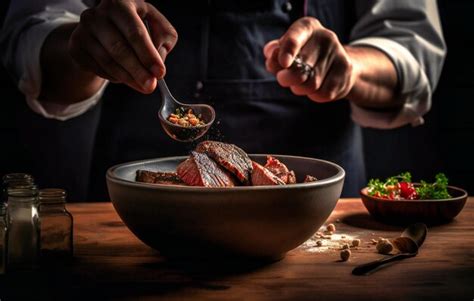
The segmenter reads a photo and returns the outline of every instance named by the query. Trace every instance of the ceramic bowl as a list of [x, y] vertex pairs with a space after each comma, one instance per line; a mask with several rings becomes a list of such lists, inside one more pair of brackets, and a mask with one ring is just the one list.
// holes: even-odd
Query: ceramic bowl
[[416, 222], [422, 222], [428, 224], [438, 224], [448, 222], [458, 215], [465, 205], [467, 198], [467, 192], [459, 187], [448, 186], [448, 192], [452, 197], [448, 199], [409, 200], [388, 200], [367, 195], [367, 187], [363, 188], [360, 193], [363, 203], [371, 215], [378, 220], [385, 223], [404, 225]]
[[[280, 186], [247, 186], [228, 188], [211, 188], [141, 183], [134, 181], [136, 169], [175, 171], [177, 165], [187, 157], [172, 157], [126, 163], [111, 167], [107, 172], [106, 177], [108, 189], [114, 208], [128, 228], [143, 242], [168, 257], [224, 257], [233, 256], [273, 260], [280, 259], [290, 250], [296, 247], [313, 235], [331, 214], [341, 194], [345, 173], [341, 167], [331, 162], [310, 158], [274, 155], [296, 173], [299, 183], [307, 174], [317, 177], [320, 181]], [[252, 159], [260, 163], [266, 162], [266, 155], [250, 155]]]

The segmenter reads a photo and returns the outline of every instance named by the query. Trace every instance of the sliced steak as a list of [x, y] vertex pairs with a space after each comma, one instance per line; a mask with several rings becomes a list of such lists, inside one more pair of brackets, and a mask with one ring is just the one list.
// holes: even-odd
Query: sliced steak
[[267, 156], [267, 161], [264, 167], [266, 168], [274, 174], [279, 178], [286, 184], [292, 184], [296, 183], [296, 177], [294, 171], [290, 171], [285, 164], [284, 164], [277, 159], [271, 156]]
[[136, 173], [136, 181], [145, 183], [160, 184], [186, 185], [179, 177], [176, 172], [156, 172], [145, 170], [137, 170]]
[[193, 151], [188, 159], [181, 163], [177, 168], [177, 173], [181, 180], [188, 185], [193, 186], [218, 187], [231, 187], [235, 186], [235, 181], [231, 175], [208, 156], [206, 154]]
[[266, 168], [259, 164], [253, 161], [252, 162], [253, 167], [251, 177], [251, 183], [253, 186], [270, 185], [285, 185], [285, 183], [278, 177]]
[[304, 183], [310, 182], [314, 182], [319, 180], [315, 177], [310, 175], [306, 175], [304, 181]]
[[199, 143], [195, 150], [200, 153], [204, 153], [213, 159], [221, 166], [237, 177], [240, 182], [246, 185], [250, 183], [250, 178], [252, 170], [252, 162], [246, 153], [241, 149], [233, 144], [229, 144], [213, 141], [204, 141]]
[[282, 178], [283, 181], [287, 184], [295, 184], [297, 183], [296, 178], [295, 172], [292, 169], [291, 171], [287, 173], [287, 174], [283, 176], [287, 178]]

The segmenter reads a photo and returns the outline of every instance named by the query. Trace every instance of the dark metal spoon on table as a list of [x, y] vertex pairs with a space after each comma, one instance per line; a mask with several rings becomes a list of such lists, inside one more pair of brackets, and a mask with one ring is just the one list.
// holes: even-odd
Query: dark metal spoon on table
[[[204, 104], [187, 104], [180, 102], [173, 97], [168, 88], [164, 79], [160, 79], [158, 82], [158, 87], [160, 91], [162, 102], [158, 115], [161, 124], [166, 133], [175, 140], [183, 142], [190, 142], [196, 140], [204, 135], [209, 130], [215, 119], [215, 110], [211, 106]], [[173, 123], [168, 120], [169, 116], [178, 110], [184, 111], [191, 109], [196, 116], [201, 116], [200, 119], [204, 121], [205, 125], [189, 126], [183, 126]], [[148, 22], [144, 20], [145, 26], [150, 33]]]
[[418, 223], [411, 225], [405, 229], [401, 236], [395, 239], [393, 243], [400, 252], [400, 253], [395, 255], [361, 265], [360, 265], [353, 269], [352, 274], [355, 275], [366, 275], [392, 262], [416, 256], [418, 253], [418, 251], [425, 239], [428, 231], [426, 225], [422, 223]]

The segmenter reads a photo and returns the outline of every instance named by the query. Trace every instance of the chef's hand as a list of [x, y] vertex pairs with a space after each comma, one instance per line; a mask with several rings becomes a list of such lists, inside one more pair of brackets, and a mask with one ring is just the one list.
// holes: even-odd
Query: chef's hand
[[[280, 85], [284, 87], [289, 87], [294, 94], [308, 97], [312, 100], [318, 102], [326, 102], [344, 98], [351, 90], [357, 77], [357, 72], [352, 61], [345, 48], [338, 39], [335, 33], [323, 27], [317, 19], [310, 17], [304, 17], [294, 22], [285, 34], [278, 40], [274, 40], [267, 43], [264, 48], [264, 54], [266, 58], [266, 67], [269, 72], [275, 74]], [[292, 65], [296, 55], [300, 56], [304, 62], [314, 67], [314, 76], [308, 76]]]
[[[151, 93], [156, 87], [157, 79], [163, 78], [166, 71], [164, 61], [167, 55], [174, 47], [177, 41], [177, 32], [170, 23], [156, 8], [142, 0], [102, 0], [98, 6], [85, 10], [81, 15], [80, 22], [71, 36], [69, 43], [69, 51], [74, 60], [84, 69], [92, 72], [101, 77], [117, 83], [123, 83], [142, 93]], [[150, 28], [149, 34], [142, 20], [147, 20]]]

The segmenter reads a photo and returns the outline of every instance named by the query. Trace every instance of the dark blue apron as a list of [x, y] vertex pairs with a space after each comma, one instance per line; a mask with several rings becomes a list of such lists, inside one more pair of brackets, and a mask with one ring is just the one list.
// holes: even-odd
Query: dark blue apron
[[[262, 49], [266, 42], [280, 37], [293, 21], [305, 14], [316, 17], [327, 27], [335, 31], [343, 42], [347, 40], [348, 34], [354, 21], [352, 1], [302, 1], [246, 1], [194, 1], [190, 2], [160, 1], [155, 4], [177, 29], [179, 36], [178, 44], [166, 60], [167, 70], [166, 80], [171, 91], [180, 101], [192, 103], [201, 102], [209, 103], [216, 109], [217, 119], [207, 138], [236, 144], [250, 153], [267, 153], [297, 155], [326, 159], [342, 165], [347, 173], [342, 196], [356, 196], [365, 179], [365, 170], [363, 164], [361, 130], [351, 121], [349, 104], [346, 100], [325, 104], [317, 104], [304, 97], [293, 96], [288, 89], [280, 87], [275, 80], [265, 69]], [[104, 178], [105, 170], [113, 164], [140, 159], [187, 154], [196, 144], [185, 144], [173, 141], [162, 130], [156, 114], [161, 103], [158, 91], [151, 95], [142, 95], [122, 85], [110, 84], [104, 95], [101, 120], [97, 135], [93, 168], [90, 199], [103, 199], [106, 194]]]

